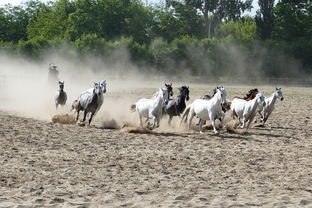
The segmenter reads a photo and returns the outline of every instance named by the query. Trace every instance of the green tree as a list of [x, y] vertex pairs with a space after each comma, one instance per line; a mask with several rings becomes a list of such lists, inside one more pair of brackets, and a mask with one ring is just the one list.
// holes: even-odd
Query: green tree
[[256, 37], [256, 25], [255, 21], [252, 17], [248, 16], [247, 16], [238, 21], [229, 21], [221, 25], [218, 31], [217, 32], [218, 37], [221, 38], [230, 40], [243, 41], [249, 41], [249, 42], [253, 41]]
[[312, 10], [312, 6], [311, 1], [307, 0], [282, 0], [278, 2], [274, 9], [275, 13], [275, 25], [273, 35], [274, 40], [278, 43], [279, 46], [291, 56], [296, 58], [302, 61], [303, 66], [307, 72], [312, 73]]
[[0, 8], [0, 40], [5, 41], [11, 41], [16, 43], [20, 40], [25, 40], [27, 39], [26, 28], [28, 23], [29, 17], [29, 16], [25, 10], [22, 6], [12, 6], [11, 4], [7, 4], [2, 8]]
[[274, 38], [277, 39], [289, 41], [292, 41], [300, 39], [304, 39], [311, 40], [312, 34], [312, 5], [311, 1], [307, 0], [292, 0], [294, 1], [286, 0], [282, 0], [278, 3], [274, 9], [276, 18], [275, 21]]
[[247, 0], [244, 2], [240, 0], [233, 0], [229, 1], [225, 0], [193, 0], [196, 1], [196, 6], [202, 13], [204, 17], [205, 23], [205, 25], [206, 37], [210, 38], [211, 36], [211, 32], [212, 24], [215, 19], [219, 21], [224, 20], [233, 20], [235, 21], [241, 18], [242, 13], [247, 10], [251, 9], [252, 0]]
[[[151, 22], [151, 27], [150, 27], [152, 39], [157, 39], [161, 37], [162, 38], [170, 42], [171, 41], [176, 37], [178, 36], [179, 32], [180, 25], [178, 20], [174, 15], [174, 10], [168, 7], [158, 7], [153, 9], [152, 14], [153, 12], [153, 18]], [[159, 42], [158, 40], [157, 43]]]
[[170, 0], [169, 2], [168, 0], [166, 6], [171, 8], [173, 17], [171, 17], [175, 19], [175, 23], [178, 27], [177, 33], [176, 37], [188, 35], [189, 36], [194, 36], [198, 37], [201, 35], [202, 29], [202, 20], [198, 13], [196, 6], [196, 2], [192, 0], [185, 0], [181, 1], [177, 0]]
[[133, 36], [134, 40], [141, 42], [147, 41], [147, 33], [146, 29], [149, 22], [149, 9], [144, 7], [138, 0], [126, 0], [122, 1], [116, 0], [74, 0], [75, 7], [75, 11], [69, 15], [68, 21], [69, 25], [67, 32], [67, 36], [72, 40], [75, 40], [81, 37], [85, 34], [95, 34], [99, 37], [105, 38], [109, 40], [119, 38], [122, 36]]
[[28, 38], [30, 39], [40, 37], [47, 40], [62, 39], [65, 37], [66, 28], [69, 26], [67, 21], [68, 17], [74, 10], [73, 4], [68, 0], [60, 0], [51, 5], [48, 5], [41, 3], [35, 5], [34, 14], [30, 20], [30, 22], [27, 28]]
[[259, 0], [258, 2], [260, 9], [256, 12], [255, 21], [256, 19], [257, 29], [257, 33], [261, 39], [265, 40], [270, 38], [274, 27], [274, 13], [273, 9], [274, 5], [274, 0]]

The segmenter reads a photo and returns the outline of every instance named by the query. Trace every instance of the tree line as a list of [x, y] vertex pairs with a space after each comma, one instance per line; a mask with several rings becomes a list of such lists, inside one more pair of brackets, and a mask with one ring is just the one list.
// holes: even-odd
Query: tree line
[[40, 58], [43, 51], [50, 48], [60, 48], [64, 45], [68, 45], [76, 50], [82, 59], [87, 56], [108, 57], [115, 49], [126, 49], [130, 55], [130, 60], [138, 66], [150, 66], [162, 73], [176, 74], [185, 71], [195, 76], [218, 77], [262, 76], [277, 77], [297, 77], [301, 74], [312, 75], [312, 4], [310, 0], [258, 0], [259, 8], [254, 18], [245, 14], [252, 8], [252, 0], [166, 0], [164, 4], [149, 5], [139, 0], [58, 0], [44, 4], [38, 0], [29, 0], [20, 5], [16, 6], [9, 4], [0, 7], [0, 49], [13, 54], [21, 54], [34, 59]]

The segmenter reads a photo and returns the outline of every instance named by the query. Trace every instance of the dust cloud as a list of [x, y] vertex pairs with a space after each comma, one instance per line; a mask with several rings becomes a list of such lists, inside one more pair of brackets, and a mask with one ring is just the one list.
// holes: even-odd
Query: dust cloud
[[[39, 58], [35, 61], [22, 56], [10, 55], [0, 51], [0, 110], [20, 114], [24, 116], [50, 121], [55, 114], [65, 114], [70, 112], [72, 102], [84, 91], [93, 87], [94, 83], [104, 79], [108, 80], [107, 92], [104, 96], [104, 103], [94, 121], [103, 126], [120, 127], [125, 123], [138, 124], [137, 113], [130, 113], [129, 106], [134, 103], [140, 98], [144, 97], [149, 98], [157, 88], [164, 86], [164, 83], [173, 82], [175, 88], [185, 85], [195, 86], [199, 83], [214, 85], [234, 83], [236, 79], [241, 84], [252, 76], [262, 84], [263, 78], [266, 73], [266, 63], [265, 58], [268, 51], [260, 46], [255, 46], [252, 55], [234, 45], [219, 46], [216, 56], [220, 56], [221, 64], [217, 70], [213, 71], [213, 61], [208, 57], [206, 52], [193, 45], [189, 45], [186, 50], [187, 55], [198, 64], [197, 68], [202, 70], [195, 75], [182, 62], [179, 67], [174, 70], [178, 73], [160, 72], [153, 68], [144, 65], [139, 67], [131, 62], [130, 56], [126, 48], [115, 49], [108, 57], [81, 56], [73, 49], [68, 46], [61, 48], [43, 51]], [[54, 103], [54, 98], [58, 88], [58, 83], [48, 84], [48, 70], [50, 62], [58, 66], [59, 73], [58, 77], [60, 81], [65, 81], [64, 89], [68, 97], [65, 107], [56, 110]], [[292, 59], [288, 59], [282, 53], [276, 63], [281, 63], [280, 68], [287, 68], [290, 74], [294, 74], [299, 71], [300, 64]], [[207, 88], [204, 94], [208, 94], [211, 90]]]
[[[65, 114], [70, 113], [72, 102], [84, 91], [94, 86], [94, 82], [98, 82], [101, 80], [107, 80], [107, 92], [104, 96], [104, 103], [102, 107], [95, 117], [94, 122], [100, 125], [104, 124], [108, 125], [110, 121], [115, 120], [114, 126], [122, 126], [124, 122], [132, 122], [137, 123], [137, 115], [130, 112], [130, 106], [139, 98], [151, 96], [157, 88], [162, 87], [167, 80], [160, 75], [155, 76], [156, 73], [143, 72], [130, 61], [129, 55], [125, 50], [120, 50], [113, 51], [112, 55], [104, 60], [96, 57], [86, 57], [79, 59], [77, 54], [68, 57], [63, 50], [48, 50], [44, 52], [41, 59], [34, 61], [21, 56], [15, 56], [4, 53], [0, 53], [0, 110], [9, 112], [37, 119], [50, 121], [53, 116], [57, 114]], [[57, 82], [51, 84], [48, 79], [49, 64], [57, 65], [58, 75], [58, 79], [65, 82], [64, 90], [67, 94], [68, 98], [65, 107], [55, 108], [54, 99], [59, 87]]]

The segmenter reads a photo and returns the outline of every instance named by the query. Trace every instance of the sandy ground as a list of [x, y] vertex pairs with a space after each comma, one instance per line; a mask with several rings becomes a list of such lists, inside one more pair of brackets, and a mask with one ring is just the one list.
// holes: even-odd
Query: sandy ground
[[[285, 101], [277, 101], [276, 108], [265, 127], [251, 128], [248, 134], [232, 134], [223, 129], [218, 137], [208, 130], [201, 136], [197, 131], [187, 132], [163, 127], [151, 134], [139, 134], [127, 133], [118, 129], [113, 130], [103, 129], [101, 123], [106, 111], [98, 114], [92, 127], [81, 127], [74, 125], [55, 124], [46, 119], [37, 120], [18, 112], [0, 111], [0, 207], [260, 207], [312, 207], [312, 122], [311, 118], [312, 100], [312, 88], [292, 88], [288, 87], [283, 90]], [[230, 87], [228, 91], [228, 97], [244, 94], [250, 87]], [[150, 93], [155, 89], [148, 89], [127, 94], [134, 100]], [[207, 93], [205, 87], [191, 88], [191, 99]], [[103, 107], [110, 105], [109, 98], [122, 97], [123, 91], [114, 95], [108, 95]], [[258, 87], [266, 95], [271, 95], [273, 87]], [[137, 114], [129, 116], [131, 121], [137, 122]], [[127, 120], [127, 116], [123, 116], [121, 120]]]

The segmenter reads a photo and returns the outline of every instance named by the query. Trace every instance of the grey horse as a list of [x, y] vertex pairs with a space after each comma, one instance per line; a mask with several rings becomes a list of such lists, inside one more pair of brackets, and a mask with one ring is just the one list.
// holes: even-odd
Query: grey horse
[[66, 103], [67, 99], [67, 95], [65, 91], [64, 90], [64, 80], [63, 82], [59, 81], [58, 84], [59, 82], [59, 89], [56, 94], [55, 99], [55, 103], [56, 109], [58, 109], [58, 105], [64, 106]]
[[94, 115], [99, 109], [101, 107], [99, 104], [99, 100], [103, 100], [103, 86], [99, 83], [94, 83], [94, 87], [93, 92], [92, 94], [88, 93], [82, 93], [78, 99], [77, 112], [77, 116], [76, 120], [78, 121], [79, 117], [79, 113], [82, 109], [84, 112], [84, 114], [82, 122], [85, 122], [87, 114], [90, 113], [91, 115], [89, 121], [89, 126], [91, 123], [92, 119]]

